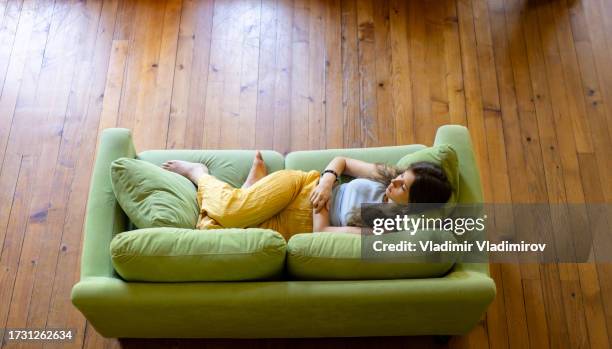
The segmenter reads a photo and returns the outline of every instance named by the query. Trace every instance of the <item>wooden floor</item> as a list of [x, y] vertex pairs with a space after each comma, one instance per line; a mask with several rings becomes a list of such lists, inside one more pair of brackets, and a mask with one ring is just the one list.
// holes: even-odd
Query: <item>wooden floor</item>
[[[70, 327], [79, 332], [75, 341], [57, 347], [219, 347], [312, 347], [441, 346], [431, 338], [396, 338], [230, 341], [120, 341], [101, 338], [69, 301], [70, 288], [78, 279], [82, 224], [99, 129], [118, 126], [133, 129], [138, 150], [157, 148], [247, 148], [274, 149], [283, 153], [292, 150], [418, 143], [431, 144], [437, 126], [452, 123], [468, 125], [474, 139], [487, 202], [611, 202], [612, 116], [612, 0], [439, 0], [435, 1], [275, 0], [249, 1], [142, 0], [136, 1], [2, 0], [0, 8], [0, 327]], [[485, 317], [469, 335], [449, 341], [450, 348], [609, 348], [612, 342], [612, 265], [491, 265], [499, 292]]]

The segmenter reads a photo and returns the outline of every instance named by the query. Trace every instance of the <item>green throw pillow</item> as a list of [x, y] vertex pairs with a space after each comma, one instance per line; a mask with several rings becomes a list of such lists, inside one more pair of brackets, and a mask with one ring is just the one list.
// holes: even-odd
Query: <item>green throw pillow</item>
[[182, 176], [141, 160], [125, 158], [121, 158], [111, 162], [111, 172], [112, 188], [121, 207], [136, 227], [141, 228], [163, 227], [194, 228], [197, 222], [199, 211], [196, 196], [196, 190], [194, 186], [189, 180]]
[[459, 186], [459, 166], [457, 154], [451, 145], [447, 144], [443, 144], [426, 148], [406, 155], [397, 162], [397, 166], [402, 167], [407, 167], [414, 163], [424, 161], [436, 164], [442, 168], [446, 175], [452, 187], [452, 194], [446, 205], [446, 209], [452, 209], [456, 204], [458, 200]]
[[113, 265], [118, 274], [128, 281], [169, 282], [230, 281], [260, 280], [278, 277], [282, 272], [285, 263], [286, 243], [283, 237], [273, 230], [253, 228], [245, 229], [226, 229], [200, 230], [169, 228], [152, 228], [131, 231], [118, 234], [111, 240], [110, 251]]

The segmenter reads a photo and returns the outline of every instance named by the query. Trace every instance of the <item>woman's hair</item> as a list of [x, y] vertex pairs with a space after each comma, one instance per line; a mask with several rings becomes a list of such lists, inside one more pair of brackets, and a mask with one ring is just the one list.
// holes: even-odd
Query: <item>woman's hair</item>
[[[407, 167], [401, 167], [380, 163], [376, 163], [376, 173], [370, 179], [378, 182], [386, 186], [390, 184], [392, 180], [407, 170], [412, 170], [415, 178], [409, 190], [409, 203], [422, 204], [428, 204], [427, 207], [429, 209], [441, 206], [449, 200], [452, 194], [452, 187], [447, 177], [441, 167], [433, 163], [423, 161], [414, 163]], [[366, 221], [372, 220], [361, 217], [361, 208], [355, 208], [349, 214], [348, 225], [353, 226], [367, 226]], [[415, 213], [409, 205], [396, 204], [387, 206], [391, 207], [383, 214], [394, 216], [398, 214], [402, 214]]]

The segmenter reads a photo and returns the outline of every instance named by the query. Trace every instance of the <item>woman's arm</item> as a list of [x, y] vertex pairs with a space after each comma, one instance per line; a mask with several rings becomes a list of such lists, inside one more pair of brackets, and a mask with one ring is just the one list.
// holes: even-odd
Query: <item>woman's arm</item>
[[361, 234], [361, 228], [352, 226], [338, 227], [330, 226], [329, 219], [329, 213], [328, 209], [324, 208], [318, 212], [313, 211], [313, 232], [340, 232], [357, 234]]
[[[347, 158], [349, 157], [338, 156], [333, 159], [326, 168], [327, 169], [333, 170], [340, 175], [345, 174], [357, 178], [369, 178], [373, 177], [377, 175], [376, 168], [376, 164], [355, 159]], [[332, 180], [335, 180], [334, 175], [330, 173]]]
[[[361, 177], [371, 178], [377, 176], [376, 165], [372, 163], [340, 156], [337, 156], [329, 163], [325, 170], [331, 170], [338, 174], [338, 176], [345, 174], [356, 178]], [[332, 173], [327, 172], [321, 177], [318, 185], [311, 193], [310, 199], [316, 212], [318, 212], [322, 209], [325, 208], [329, 209], [329, 201], [334, 183], [336, 182], [336, 176]]]

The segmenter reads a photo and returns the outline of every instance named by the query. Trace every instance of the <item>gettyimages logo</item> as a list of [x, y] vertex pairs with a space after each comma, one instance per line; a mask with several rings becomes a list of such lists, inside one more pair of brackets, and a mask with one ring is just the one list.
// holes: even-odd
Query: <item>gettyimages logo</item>
[[462, 235], [475, 230], [480, 231], [485, 231], [485, 222], [487, 218], [486, 213], [482, 217], [474, 218], [470, 217], [464, 218], [463, 217], [457, 218], [436, 218], [426, 217], [425, 214], [415, 217], [406, 214], [402, 215], [396, 215], [395, 218], [375, 218], [373, 221], [372, 233], [375, 235], [381, 235], [386, 232], [405, 231], [413, 235], [418, 231], [437, 230], [442, 230], [452, 232], [457, 235]]
[[362, 258], [374, 260], [391, 260], [412, 261], [416, 263], [445, 261], [471, 263], [559, 263], [612, 262], [612, 205], [608, 204], [478, 204], [470, 205], [460, 204], [453, 207], [425, 204], [410, 205], [384, 204], [365, 204], [361, 206], [362, 232]]

